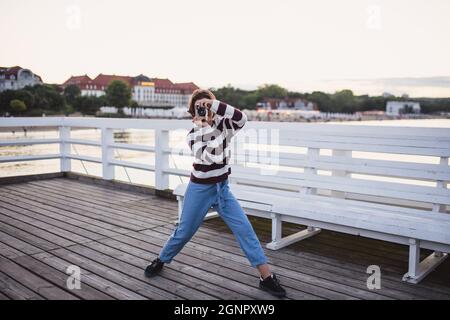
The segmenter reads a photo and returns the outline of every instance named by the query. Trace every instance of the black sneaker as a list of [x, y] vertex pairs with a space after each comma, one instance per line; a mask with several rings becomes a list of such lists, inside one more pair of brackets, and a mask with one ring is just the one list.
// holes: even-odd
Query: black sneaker
[[156, 258], [151, 264], [146, 267], [145, 271], [145, 275], [148, 277], [152, 277], [159, 273], [162, 269], [164, 265], [164, 263], [158, 258]]
[[282, 288], [278, 279], [277, 279], [275, 274], [272, 274], [272, 275], [268, 277], [265, 279], [260, 278], [259, 287], [263, 290], [268, 292], [273, 295], [277, 297], [285, 297], [286, 295], [286, 291]]

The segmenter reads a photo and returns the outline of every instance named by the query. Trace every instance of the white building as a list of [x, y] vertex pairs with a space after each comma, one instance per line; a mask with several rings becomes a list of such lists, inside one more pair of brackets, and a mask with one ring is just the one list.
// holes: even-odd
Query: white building
[[33, 73], [31, 70], [22, 68], [19, 66], [15, 66], [13, 67], [0, 67], [0, 92], [6, 90], [18, 90], [23, 88], [27, 86], [32, 86], [43, 83], [41, 77]]
[[257, 103], [257, 108], [261, 109], [272, 110], [304, 110], [309, 111], [317, 109], [314, 103], [301, 98], [287, 98], [283, 99], [271, 98], [266, 98], [262, 101]]
[[140, 107], [147, 108], [186, 108], [188, 104], [189, 98], [193, 91], [198, 88], [193, 82], [185, 83], [172, 83], [169, 79], [151, 78], [141, 74], [135, 77], [99, 74], [96, 78], [92, 79], [86, 75], [82, 76], [73, 76], [66, 81], [62, 86], [64, 88], [69, 85], [76, 85], [80, 88], [82, 96], [100, 96], [105, 94], [105, 91], [110, 82], [114, 80], [121, 80], [130, 86], [132, 95], [132, 100], [136, 101]]
[[386, 115], [395, 116], [397, 116], [403, 114], [419, 113], [421, 112], [420, 103], [416, 102], [408, 101], [388, 101], [386, 105]]

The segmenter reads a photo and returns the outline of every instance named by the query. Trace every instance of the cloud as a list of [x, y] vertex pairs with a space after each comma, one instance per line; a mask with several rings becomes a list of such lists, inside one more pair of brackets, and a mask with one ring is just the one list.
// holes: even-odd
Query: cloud
[[392, 78], [370, 79], [361, 79], [345, 80], [343, 81], [358, 82], [362, 84], [373, 85], [393, 86], [394, 87], [398, 86], [405, 87], [429, 87], [446, 88], [450, 88], [450, 77], [401, 77], [397, 78]]
[[365, 94], [378, 95], [387, 92], [397, 95], [401, 95], [405, 93], [415, 97], [450, 97], [450, 77], [444, 76], [436, 76], [434, 77], [401, 77], [389, 78], [367, 79], [345, 79], [339, 80], [335, 79], [331, 80], [324, 80], [323, 84], [324, 88], [333, 91], [345, 89], [350, 89], [359, 94]]

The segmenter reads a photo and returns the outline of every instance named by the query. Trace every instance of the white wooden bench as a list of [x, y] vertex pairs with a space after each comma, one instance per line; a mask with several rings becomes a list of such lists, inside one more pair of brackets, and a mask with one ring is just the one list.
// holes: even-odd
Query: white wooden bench
[[[275, 250], [314, 235], [325, 229], [398, 243], [409, 246], [409, 269], [402, 279], [412, 283], [417, 283], [442, 262], [450, 251], [450, 215], [447, 209], [450, 204], [450, 190], [446, 187], [450, 177], [450, 167], [448, 161], [450, 154], [450, 129], [442, 129], [313, 124], [287, 124], [285, 129], [272, 133], [277, 135], [277, 141], [272, 141], [280, 146], [279, 152], [268, 154], [257, 153], [241, 146], [246, 133], [239, 133], [234, 156], [240, 163], [233, 165], [230, 188], [248, 215], [272, 219], [272, 241], [266, 247]], [[308, 226], [303, 231], [282, 238], [282, 222], [289, 222]], [[179, 201], [180, 215], [187, 184], [181, 184], [173, 191]], [[430, 249], [435, 252], [420, 262], [420, 248]], [[216, 217], [218, 213], [210, 212], [206, 218]], [[268, 128], [274, 125], [269, 123]]]

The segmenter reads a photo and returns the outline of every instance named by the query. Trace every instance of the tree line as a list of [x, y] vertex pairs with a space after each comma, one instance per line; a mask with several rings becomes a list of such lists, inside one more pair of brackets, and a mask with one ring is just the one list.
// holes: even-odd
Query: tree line
[[400, 101], [405, 100], [419, 102], [421, 106], [422, 113], [450, 112], [450, 98], [416, 98], [389, 96], [382, 96], [356, 95], [350, 90], [341, 90], [331, 94], [319, 91], [315, 91], [311, 93], [302, 93], [290, 91], [280, 86], [273, 84], [266, 84], [259, 87], [255, 90], [243, 90], [229, 85], [218, 89], [212, 89], [217, 99], [226, 101], [230, 104], [238, 106], [244, 109], [255, 109], [257, 102], [261, 101], [265, 98], [275, 98], [279, 99], [294, 98], [301, 98], [316, 103], [319, 110], [323, 112], [327, 112], [352, 113], [373, 110], [385, 111], [387, 101]]
[[136, 102], [131, 101], [131, 89], [127, 84], [119, 80], [115, 80], [110, 83], [105, 91], [105, 95], [99, 96], [82, 96], [80, 88], [76, 85], [69, 85], [63, 89], [57, 85], [45, 84], [32, 86], [28, 86], [19, 90], [6, 90], [0, 93], [0, 115], [26, 116], [59, 115], [63, 114], [68, 115], [78, 111], [84, 115], [96, 115], [102, 106], [117, 106], [121, 107], [130, 106], [136, 106]]
[[[63, 89], [57, 85], [43, 84], [16, 90], [7, 90], [0, 93], [0, 115], [27, 116], [39, 116], [43, 114], [52, 115], [61, 114], [68, 115], [75, 112], [79, 112], [85, 115], [96, 115], [102, 106], [117, 106], [121, 113], [121, 108], [127, 106], [136, 107], [137, 103], [131, 99], [131, 88], [125, 83], [119, 80], [114, 80], [108, 86], [103, 96], [82, 96], [79, 86], [69, 85]], [[233, 87], [230, 85], [219, 88], [210, 88], [217, 98], [242, 109], [256, 109], [257, 103], [266, 98], [287, 99], [285, 98], [302, 99], [316, 103], [321, 112], [333, 112], [352, 113], [360, 111], [377, 110], [385, 110], [386, 102], [394, 100], [404, 100], [404, 97], [384, 96], [355, 95], [351, 90], [341, 90], [332, 94], [316, 91], [309, 93], [302, 93], [290, 91], [280, 86], [273, 84], [265, 84], [254, 90], [245, 90]], [[409, 98], [406, 100], [419, 102], [423, 113], [450, 112], [450, 98]]]

